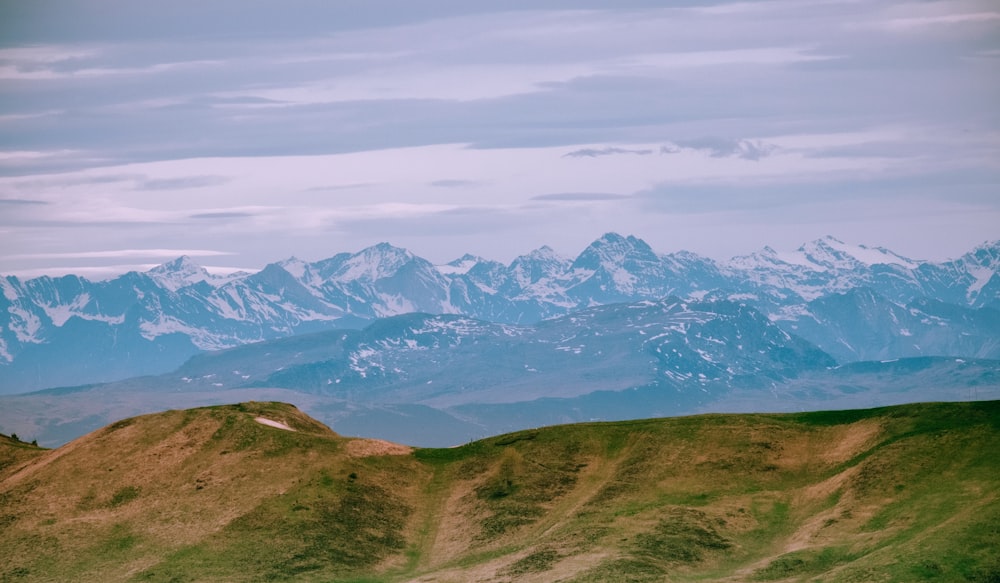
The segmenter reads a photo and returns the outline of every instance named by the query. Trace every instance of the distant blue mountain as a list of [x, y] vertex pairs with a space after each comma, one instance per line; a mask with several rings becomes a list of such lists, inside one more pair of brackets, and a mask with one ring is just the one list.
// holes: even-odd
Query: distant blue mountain
[[23, 280], [9, 276], [0, 280], [0, 395], [62, 385], [98, 382], [170, 371], [198, 353], [336, 328], [360, 328], [378, 318], [410, 313], [453, 314], [499, 324], [528, 325], [600, 305], [677, 297], [689, 300], [729, 300], [752, 306], [783, 329], [811, 341], [842, 362], [873, 357], [893, 358], [918, 355], [1000, 357], [996, 310], [1000, 309], [1000, 242], [986, 243], [955, 260], [941, 263], [912, 260], [881, 248], [850, 245], [828, 236], [787, 254], [769, 248], [722, 263], [687, 252], [659, 254], [638, 238], [609, 233], [596, 240], [571, 261], [544, 247], [504, 264], [468, 255], [440, 267], [388, 243], [314, 262], [291, 259], [266, 266], [262, 271], [218, 278], [184, 256], [144, 273], [131, 272], [109, 281], [92, 282], [77, 276]]

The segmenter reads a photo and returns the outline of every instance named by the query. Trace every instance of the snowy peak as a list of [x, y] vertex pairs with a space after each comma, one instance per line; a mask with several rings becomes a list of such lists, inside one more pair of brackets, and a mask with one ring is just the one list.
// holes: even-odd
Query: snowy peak
[[573, 263], [573, 268], [580, 269], [596, 270], [602, 268], [609, 271], [613, 271], [627, 262], [658, 262], [658, 257], [646, 242], [633, 236], [624, 237], [616, 233], [607, 233], [595, 241], [582, 252]]
[[734, 257], [729, 263], [731, 268], [755, 270], [804, 271], [833, 273], [866, 270], [876, 265], [893, 265], [908, 269], [915, 269], [919, 263], [881, 247], [869, 247], [865, 245], [851, 245], [831, 236], [827, 236], [804, 244], [792, 252], [779, 252], [768, 246], [750, 255]]
[[153, 268], [146, 273], [161, 286], [172, 291], [203, 281], [210, 281], [214, 278], [209, 272], [195, 262], [188, 256], [184, 255], [176, 259]]
[[967, 281], [966, 292], [966, 299], [970, 305], [1000, 307], [1000, 241], [983, 243], [957, 260], [944, 264], [948, 270], [947, 278], [954, 280], [960, 279]]
[[907, 268], [914, 268], [917, 264], [913, 261], [880, 247], [872, 248], [862, 245], [850, 245], [831, 236], [827, 236], [801, 246], [797, 251], [809, 262], [822, 268], [837, 270], [849, 270], [876, 265], [900, 265]]
[[984, 242], [962, 257], [967, 264], [983, 267], [995, 271], [1000, 271], [1000, 240]]
[[322, 280], [313, 264], [307, 262], [299, 259], [293, 256], [276, 264], [304, 285], [311, 286], [320, 284]]
[[415, 256], [407, 250], [393, 246], [388, 243], [383, 242], [368, 248], [348, 257], [340, 266], [332, 276], [332, 279], [345, 282], [350, 281], [372, 282], [395, 275], [406, 264], [414, 260]]
[[480, 257], [472, 255], [467, 253], [461, 257], [443, 265], [439, 265], [435, 266], [442, 275], [459, 275], [468, 273], [473, 267], [486, 260]]
[[557, 254], [554, 250], [547, 246], [543, 246], [517, 258], [510, 264], [509, 270], [513, 278], [520, 286], [525, 287], [529, 286], [545, 279], [556, 279], [564, 276], [570, 265], [570, 261]]
[[513, 268], [517, 265], [527, 263], [542, 263], [552, 265], [569, 265], [569, 260], [561, 256], [550, 247], [546, 245], [532, 251], [525, 255], [518, 256], [512, 263], [510, 267]]

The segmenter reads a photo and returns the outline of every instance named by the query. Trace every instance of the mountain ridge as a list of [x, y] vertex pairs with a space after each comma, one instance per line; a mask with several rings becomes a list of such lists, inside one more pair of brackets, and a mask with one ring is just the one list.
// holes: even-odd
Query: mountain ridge
[[[376, 318], [411, 312], [452, 313], [508, 324], [532, 323], [596, 305], [667, 297], [735, 299], [752, 304], [778, 323], [792, 319], [787, 314], [806, 311], [809, 302], [864, 286], [900, 307], [923, 297], [973, 309], [1000, 307], [1000, 241], [986, 242], [957, 259], [942, 263], [913, 261], [885, 249], [848, 245], [830, 236], [805, 245], [791, 255], [769, 249], [721, 263], [687, 252], [658, 254], [639, 238], [607, 233], [570, 260], [544, 246], [505, 264], [468, 256], [460, 257], [461, 270], [452, 265], [440, 268], [406, 250], [385, 243], [311, 263], [293, 258], [270, 264], [258, 273], [213, 276], [188, 258], [181, 257], [144, 273], [131, 272], [109, 281], [95, 282], [76, 276], [22, 280], [10, 275], [0, 279], [0, 392], [15, 392], [66, 384], [102, 381], [168, 371], [198, 352], [337, 327], [356, 326]], [[77, 361], [47, 368], [42, 362], [56, 362], [55, 348]], [[937, 351], [937, 346], [920, 346], [922, 354], [958, 355]], [[943, 349], [958, 344], [942, 341]]]
[[[810, 316], [782, 326], [748, 304], [726, 300], [686, 300], [669, 298], [598, 306], [530, 325], [500, 324], [457, 314], [410, 313], [376, 320], [363, 328], [320, 331], [197, 354], [171, 372], [79, 387], [0, 397], [0, 429], [36, 438], [46, 445], [60, 444], [121, 415], [223, 402], [241, 394], [244, 398], [292, 401], [322, 421], [351, 427], [356, 434], [423, 445], [448, 446], [473, 438], [534, 426], [573, 421], [627, 419], [711, 411], [784, 411], [912, 402], [916, 400], [960, 400], [1000, 397], [1000, 360], [969, 357], [918, 356], [842, 364], [811, 342], [786, 329], [794, 325], [809, 333], [808, 323], [829, 313], [815, 306]], [[915, 328], [911, 336], [889, 337], [889, 341], [920, 340], [936, 331], [946, 318], [971, 334], [960, 348], [996, 346], [988, 328], [980, 329], [982, 314], [955, 306], [930, 304], [900, 314], [910, 319], [938, 314], [927, 328]], [[868, 333], [867, 309], [860, 309], [855, 318], [816, 328], [834, 331], [825, 337], [836, 348], [844, 337]], [[858, 291], [859, 302], [845, 296], [835, 314], [885, 303], [870, 292]], [[960, 313], [949, 316], [941, 307]]]

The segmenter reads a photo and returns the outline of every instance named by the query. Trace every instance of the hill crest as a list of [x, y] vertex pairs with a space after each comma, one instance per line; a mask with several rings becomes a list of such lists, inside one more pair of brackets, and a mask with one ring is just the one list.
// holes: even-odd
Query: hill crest
[[[9, 558], [0, 577], [26, 581], [100, 579], [110, 581], [245, 580], [497, 581], [606, 581], [627, 576], [636, 581], [713, 579], [731, 581], [804, 580], [819, 575], [830, 581], [860, 580], [881, 572], [900, 580], [989, 580], [1000, 572], [992, 551], [1000, 541], [994, 526], [1000, 518], [1000, 463], [993, 454], [1000, 445], [1000, 402], [922, 404], [864, 410], [793, 414], [712, 415], [547, 427], [498, 436], [448, 449], [416, 449], [342, 437], [289, 405], [258, 402], [160, 413], [119, 421], [55, 450], [41, 450], [27, 467], [0, 479], [0, 553]], [[258, 417], [282, 424], [295, 431], [263, 424]]]

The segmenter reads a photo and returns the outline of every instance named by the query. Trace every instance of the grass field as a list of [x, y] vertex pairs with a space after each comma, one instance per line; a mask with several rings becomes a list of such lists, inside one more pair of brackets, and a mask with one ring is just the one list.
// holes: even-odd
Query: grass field
[[[417, 449], [339, 436], [287, 404], [255, 403], [168, 412], [121, 421], [53, 451], [0, 438], [0, 581], [354, 581], [358, 582], [577, 581], [923, 581], [1000, 582], [1000, 402], [907, 405], [872, 410], [778, 415], [719, 415], [551, 427], [500, 436], [449, 449]], [[295, 431], [259, 423], [261, 417]]]

